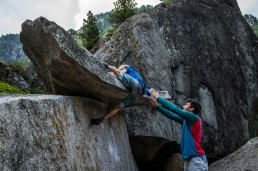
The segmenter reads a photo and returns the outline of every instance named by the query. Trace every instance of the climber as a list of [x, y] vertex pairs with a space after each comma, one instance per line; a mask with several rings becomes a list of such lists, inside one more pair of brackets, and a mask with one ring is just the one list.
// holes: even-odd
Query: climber
[[146, 86], [144, 81], [134, 67], [126, 65], [122, 65], [117, 69], [116, 67], [110, 66], [108, 64], [101, 62], [104, 66], [106, 68], [110, 70], [115, 77], [117, 77], [130, 92], [130, 94], [118, 104], [106, 115], [102, 117], [92, 119], [91, 122], [94, 125], [98, 125], [101, 123], [105, 120], [116, 114], [120, 109], [130, 105], [138, 98], [142, 96], [142, 95], [146, 93], [149, 97], [151, 94]]
[[[182, 157], [184, 161], [184, 170], [193, 170], [191, 171], [200, 170], [208, 170], [208, 165], [205, 153], [201, 148], [202, 127], [201, 123], [201, 119], [199, 113], [201, 110], [201, 105], [198, 101], [191, 99], [188, 100], [186, 104], [182, 106], [183, 110], [179, 108], [173, 104], [167, 101], [160, 97], [158, 92], [157, 92], [152, 88], [149, 90], [152, 96], [149, 100], [152, 105], [160, 112], [165, 116], [183, 125], [181, 139], [181, 147]], [[160, 102], [161, 106], [157, 104]]]

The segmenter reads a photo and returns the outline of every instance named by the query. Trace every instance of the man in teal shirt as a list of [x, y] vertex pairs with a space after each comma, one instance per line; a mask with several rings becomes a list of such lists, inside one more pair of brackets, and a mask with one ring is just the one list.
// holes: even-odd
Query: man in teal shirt
[[[183, 125], [181, 140], [180, 146], [181, 144], [182, 157], [184, 161], [184, 171], [195, 171], [197, 170], [204, 171], [208, 170], [208, 165], [206, 157], [204, 152], [201, 147], [202, 127], [201, 122], [201, 118], [199, 117], [199, 113], [201, 110], [201, 104], [195, 100], [190, 99], [183, 107], [183, 110], [179, 108], [175, 105], [159, 97], [158, 93], [153, 88], [149, 90], [153, 97], [150, 98], [150, 103], [159, 111], [165, 116]], [[158, 105], [159, 102], [162, 105]]]

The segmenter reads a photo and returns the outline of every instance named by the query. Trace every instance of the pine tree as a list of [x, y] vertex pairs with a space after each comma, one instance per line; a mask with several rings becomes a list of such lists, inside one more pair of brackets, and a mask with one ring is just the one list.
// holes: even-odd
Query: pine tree
[[115, 7], [112, 11], [112, 12], [109, 16], [109, 20], [114, 26], [118, 26], [119, 25], [123, 22], [128, 18], [134, 15], [137, 12], [133, 9], [136, 7], [137, 3], [136, 4], [135, 0], [116, 0], [118, 1], [114, 2]]
[[92, 12], [90, 10], [87, 15], [88, 19], [83, 19], [83, 30], [81, 36], [83, 42], [83, 46], [87, 48], [88, 50], [92, 49], [100, 38], [100, 35], [99, 30], [96, 24], [97, 24], [97, 19], [94, 17]]

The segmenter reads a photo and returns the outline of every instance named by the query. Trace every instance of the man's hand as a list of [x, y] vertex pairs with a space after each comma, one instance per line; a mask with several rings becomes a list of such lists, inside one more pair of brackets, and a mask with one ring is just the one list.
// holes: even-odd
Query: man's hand
[[159, 92], [157, 91], [156, 93], [155, 89], [151, 88], [149, 91], [154, 98], [157, 99], [159, 96]]
[[156, 108], [158, 105], [157, 101], [155, 101], [157, 100], [152, 97], [150, 97], [149, 100], [150, 103]]

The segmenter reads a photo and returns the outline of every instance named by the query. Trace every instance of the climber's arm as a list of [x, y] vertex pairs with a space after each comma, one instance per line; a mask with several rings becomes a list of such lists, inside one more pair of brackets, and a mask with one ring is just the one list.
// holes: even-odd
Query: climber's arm
[[150, 103], [160, 112], [165, 116], [168, 118], [169, 118], [179, 123], [183, 124], [183, 120], [184, 120], [183, 118], [179, 116], [164, 108], [157, 104], [157, 101], [152, 97], [150, 98], [149, 99]]
[[194, 124], [199, 118], [199, 116], [194, 114], [194, 113], [182, 110], [172, 103], [168, 101], [163, 99], [164, 98], [159, 97], [159, 93], [157, 92], [152, 88], [151, 90], [150, 88], [150, 91], [152, 95], [157, 101], [158, 102], [162, 105], [162, 107], [178, 115], [184, 119], [190, 124]]
[[165, 116], [168, 118], [169, 118], [181, 124], [183, 124], [183, 121], [184, 119], [178, 115], [175, 114], [164, 108], [159, 105], [155, 108]]
[[199, 118], [199, 116], [191, 112], [185, 111], [179, 108], [175, 105], [174, 104], [167, 101], [160, 97], [157, 98], [157, 102], [159, 102], [162, 106], [163, 107], [168, 110], [172, 112], [173, 112], [181, 117], [187, 121], [188, 123], [192, 124], [196, 122]]

